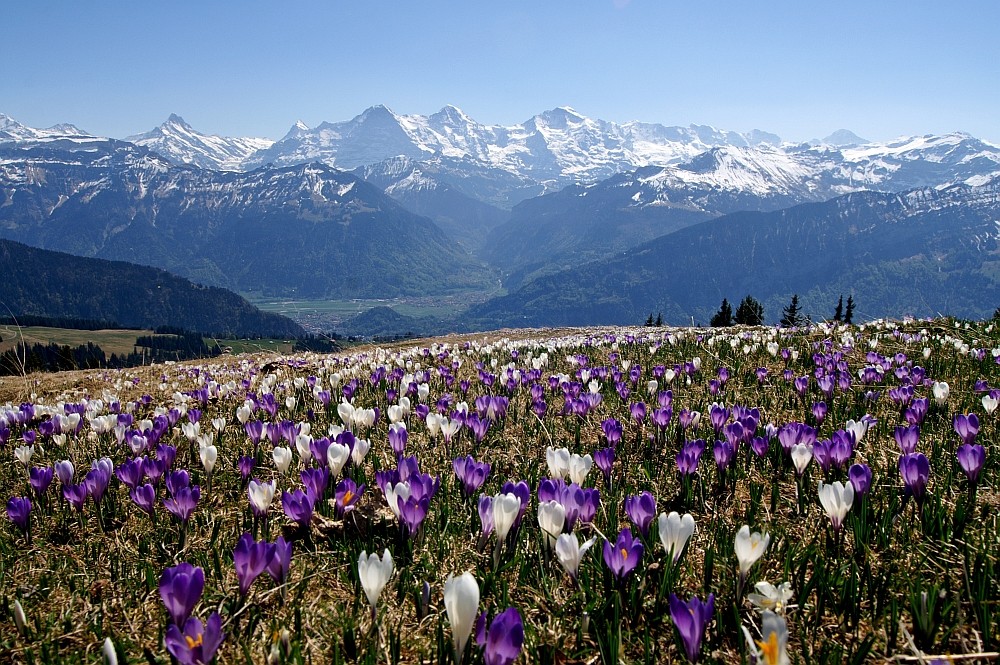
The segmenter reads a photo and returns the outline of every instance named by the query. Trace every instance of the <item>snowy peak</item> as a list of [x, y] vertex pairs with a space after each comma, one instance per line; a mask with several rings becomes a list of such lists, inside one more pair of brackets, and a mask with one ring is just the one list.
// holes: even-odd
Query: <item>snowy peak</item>
[[27, 141], [50, 140], [65, 138], [81, 138], [90, 139], [94, 137], [73, 125], [68, 123], [60, 123], [46, 129], [39, 129], [27, 126], [4, 114], [0, 113], [0, 142], [11, 141]]
[[190, 165], [212, 170], [231, 171], [240, 170], [243, 161], [252, 154], [270, 146], [273, 142], [267, 139], [253, 138], [233, 138], [204, 134], [196, 130], [178, 115], [172, 113], [165, 122], [148, 132], [128, 137], [127, 141], [146, 147], [168, 159], [172, 163], [180, 165]]

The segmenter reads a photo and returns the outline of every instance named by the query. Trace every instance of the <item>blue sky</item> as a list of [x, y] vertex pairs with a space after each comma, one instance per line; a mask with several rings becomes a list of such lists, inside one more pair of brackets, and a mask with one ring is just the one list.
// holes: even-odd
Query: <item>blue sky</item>
[[567, 105], [588, 116], [616, 121], [640, 120], [673, 125], [708, 124], [741, 132], [760, 127], [790, 140], [807, 140], [846, 127], [869, 139], [960, 130], [1000, 143], [1000, 38], [1000, 3], [989, 0], [949, 2], [901, 1], [552, 0], [477, 2], [359, 0], [354, 2], [68, 1], [10, 0], [2, 8], [0, 111], [34, 127], [69, 121], [97, 134], [120, 137], [152, 128], [174, 111], [206, 133], [281, 137], [297, 118], [309, 124], [347, 119], [380, 102], [403, 114], [430, 114], [449, 102], [487, 124], [515, 124], [554, 106]]

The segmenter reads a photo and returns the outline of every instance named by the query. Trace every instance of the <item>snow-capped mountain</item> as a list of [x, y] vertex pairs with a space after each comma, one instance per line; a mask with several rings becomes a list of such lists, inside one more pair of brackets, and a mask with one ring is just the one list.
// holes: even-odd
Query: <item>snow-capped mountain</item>
[[487, 273], [428, 219], [411, 213], [374, 186], [349, 173], [316, 163], [280, 168], [268, 167], [245, 173], [223, 172], [173, 164], [146, 148], [119, 140], [86, 143], [0, 143], [0, 237], [83, 256], [123, 260], [159, 267], [200, 282], [248, 292], [320, 297], [392, 297], [400, 295], [430, 294], [485, 285]]
[[447, 106], [432, 115], [399, 115], [384, 106], [373, 106], [349, 121], [325, 123], [310, 129], [297, 122], [284, 138], [248, 159], [243, 166], [251, 168], [268, 163], [285, 165], [318, 160], [347, 170], [401, 156], [420, 161], [439, 156], [478, 161], [545, 185], [549, 191], [571, 183], [591, 183], [623, 171], [651, 164], [665, 164], [686, 160], [715, 145], [751, 145], [780, 142], [776, 136], [757, 131], [744, 135], [701, 126], [675, 127], [635, 122], [621, 124], [588, 118], [567, 107], [554, 108], [515, 126], [486, 125], [476, 122], [455, 106]]
[[896, 192], [923, 187], [946, 188], [956, 183], [975, 187], [1000, 175], [1000, 148], [961, 133], [922, 137], [845, 149], [828, 146], [790, 145], [724, 146], [711, 148], [682, 163], [658, 167], [644, 167], [585, 186], [574, 186], [524, 202], [515, 207], [508, 222], [492, 230], [481, 251], [484, 258], [512, 273], [514, 280], [523, 278], [528, 268], [597, 257], [602, 252], [619, 251], [707, 219], [741, 211], [772, 211], [803, 203], [824, 201], [842, 195], [866, 190]]
[[207, 169], [231, 171], [241, 170], [242, 163], [251, 155], [258, 151], [267, 149], [275, 142], [261, 138], [235, 138], [204, 134], [194, 129], [179, 116], [172, 113], [166, 121], [156, 128], [148, 132], [127, 137], [125, 140], [148, 148], [165, 157], [174, 164], [188, 164]]
[[71, 124], [58, 124], [46, 129], [33, 128], [22, 124], [7, 115], [0, 113], [0, 142], [38, 141], [65, 138], [86, 138], [90, 135]]
[[[298, 122], [283, 139], [245, 160], [245, 169], [266, 164], [285, 165], [316, 161], [348, 169], [365, 167], [399, 157], [421, 163], [445, 158], [510, 173], [552, 192], [571, 184], [590, 185], [621, 174], [652, 166], [669, 169], [659, 177], [666, 182], [736, 191], [751, 187], [747, 194], [800, 192], [798, 202], [870, 188], [893, 192], [923, 186], [942, 186], [991, 176], [1000, 169], [1000, 148], [962, 133], [898, 139], [887, 143], [870, 143], [848, 130], [838, 130], [822, 140], [806, 144], [783, 143], [779, 136], [758, 130], [742, 134], [706, 126], [673, 127], [643, 122], [614, 123], [587, 117], [567, 107], [551, 109], [514, 126], [483, 125], [451, 105], [432, 115], [399, 115], [384, 106], [374, 106], [349, 121], [322, 124], [312, 129]], [[519, 200], [501, 195], [491, 199], [469, 194], [489, 204], [511, 207]]]

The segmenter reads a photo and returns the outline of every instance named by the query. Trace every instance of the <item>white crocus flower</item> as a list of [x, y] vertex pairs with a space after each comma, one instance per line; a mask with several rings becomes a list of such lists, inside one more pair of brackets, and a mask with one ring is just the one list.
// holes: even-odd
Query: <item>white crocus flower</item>
[[273, 449], [272, 454], [275, 465], [278, 471], [282, 474], [287, 474], [292, 461], [292, 452], [290, 448], [278, 446]]
[[216, 446], [210, 443], [208, 444], [202, 443], [199, 448], [200, 450], [200, 459], [207, 474], [211, 475], [218, 458], [218, 452]]
[[950, 394], [950, 387], [948, 383], [942, 381], [940, 382], [935, 382], [932, 386], [932, 395], [937, 405], [942, 406], [947, 403], [948, 398]]
[[576, 580], [580, 563], [583, 557], [596, 541], [596, 536], [592, 538], [580, 545], [577, 536], [571, 533], [569, 534], [562, 534], [556, 539], [555, 550], [560, 563], [573, 580]]
[[19, 461], [27, 468], [34, 453], [34, 445], [16, 447], [14, 451], [15, 458]]
[[839, 480], [829, 484], [819, 483], [819, 497], [821, 504], [830, 518], [834, 530], [839, 532], [846, 516], [853, 504], [854, 496], [854, 488], [850, 482], [843, 484]]
[[262, 515], [266, 513], [273, 501], [276, 485], [275, 481], [260, 482], [253, 478], [248, 485], [248, 495], [255, 513]]
[[813, 445], [798, 443], [793, 446], [790, 453], [792, 461], [798, 476], [802, 476], [806, 469], [813, 459]]
[[574, 453], [569, 457], [568, 474], [572, 482], [582, 486], [593, 465], [593, 460], [591, 455], [587, 454], [583, 456]]
[[751, 603], [762, 610], [769, 610], [780, 614], [783, 613], [794, 593], [789, 582], [785, 582], [776, 586], [765, 581], [760, 581], [755, 584], [756, 593], [750, 593], [747, 597]]
[[498, 546], [504, 542], [519, 513], [521, 504], [519, 498], [513, 493], [495, 495], [492, 502], [492, 510], [494, 522], [494, 528], [497, 534], [498, 540]]
[[755, 532], [751, 533], [748, 525], [743, 525], [739, 530], [735, 538], [734, 549], [738, 561], [741, 587], [752, 565], [758, 561], [764, 554], [770, 542], [770, 534]]
[[447, 613], [452, 629], [456, 664], [461, 664], [466, 644], [473, 628], [479, 608], [480, 592], [478, 583], [469, 571], [457, 577], [449, 575], [444, 586], [444, 600]]
[[688, 541], [696, 529], [696, 524], [692, 515], [688, 514], [680, 515], [674, 511], [668, 514], [662, 512], [658, 517], [658, 531], [660, 540], [667, 554], [672, 556], [672, 560], [675, 564], [680, 558]]
[[333, 441], [327, 449], [327, 460], [330, 472], [333, 478], [338, 478], [351, 455], [351, 449], [347, 446]]
[[567, 448], [561, 448], [555, 449], [550, 446], [546, 448], [546, 461], [549, 469], [550, 477], [558, 479], [563, 479], [569, 475], [570, 454]]
[[557, 501], [552, 500], [538, 503], [538, 522], [544, 536], [546, 548], [551, 549], [555, 544], [557, 539], [562, 532], [565, 525], [565, 520], [566, 514], [565, 507]]
[[369, 555], [364, 551], [360, 554], [358, 562], [358, 571], [361, 584], [371, 606], [374, 618], [379, 598], [394, 569], [394, 564], [389, 550], [385, 549], [381, 560], [375, 552]]

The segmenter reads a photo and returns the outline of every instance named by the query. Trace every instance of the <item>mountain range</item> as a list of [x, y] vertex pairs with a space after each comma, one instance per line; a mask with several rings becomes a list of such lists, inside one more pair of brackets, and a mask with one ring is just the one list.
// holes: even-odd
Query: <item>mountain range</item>
[[821, 319], [831, 316], [839, 295], [856, 294], [858, 320], [892, 315], [989, 317], [1000, 302], [1000, 182], [999, 177], [977, 186], [960, 184], [940, 189], [922, 188], [899, 194], [860, 192], [770, 212], [737, 212], [683, 228], [609, 257], [538, 277], [504, 295], [472, 308], [463, 317], [473, 325], [522, 327], [640, 323], [650, 313], [661, 313], [668, 322], [706, 324], [724, 297], [734, 304], [750, 293], [765, 305], [766, 321], [776, 322], [793, 294], [799, 294], [803, 310]]
[[439, 293], [482, 286], [488, 279], [487, 269], [454, 246], [432, 221], [409, 212], [374, 186], [349, 173], [320, 164], [262, 168], [248, 173], [215, 171], [175, 165], [147, 149], [127, 142], [54, 140], [42, 142], [0, 143], [0, 236], [35, 246], [86, 256], [127, 261], [162, 268], [196, 281], [248, 293], [303, 297], [385, 297]]
[[[809, 143], [789, 143], [766, 131], [732, 132], [705, 126], [673, 127], [643, 122], [616, 123], [588, 118], [567, 107], [552, 109], [514, 126], [484, 125], [451, 105], [432, 115], [400, 115], [376, 105], [348, 121], [326, 122], [312, 128], [297, 122], [280, 141], [203, 135], [174, 114], [158, 128], [122, 141], [91, 136], [69, 124], [35, 130], [0, 114], [0, 237], [83, 255], [128, 260], [164, 268], [195, 280], [248, 293], [305, 298], [384, 298], [493, 290], [499, 277], [508, 294], [473, 307], [452, 324], [493, 327], [489, 321], [538, 324], [568, 320], [554, 292], [587, 294], [593, 303], [617, 302], [616, 307], [584, 308], [605, 322], [629, 322], [655, 308], [679, 323], [703, 314], [715, 298], [698, 287], [686, 291], [709, 300], [697, 303], [673, 293], [682, 280], [654, 281], [642, 297], [623, 297], [607, 282], [604, 297], [563, 281], [582, 277], [579, 270], [599, 270], [635, 285], [643, 280], [617, 266], [628, 257], [652, 276], [661, 268], [638, 259], [636, 252], [676, 251], [677, 243], [717, 235], [715, 223], [754, 225], [754, 214], [791, 216], [820, 237], [826, 228], [805, 223], [817, 214], [834, 235], [838, 218], [821, 206], [846, 199], [859, 216], [887, 214], [876, 193], [958, 201], [941, 208], [938, 224], [960, 224], [981, 202], [955, 193], [993, 189], [1000, 172], [1000, 147], [961, 132], [869, 143], [846, 129]], [[895, 313], [902, 302], [883, 294], [868, 312], [873, 316]], [[790, 233], [768, 235], [804, 252], [810, 239]], [[965, 255], [986, 275], [989, 252]], [[993, 311], [958, 299], [956, 313]], [[775, 287], [760, 298], [785, 298], [787, 289]], [[964, 235], [937, 235], [939, 242], [960, 242]], [[889, 242], [891, 234], [874, 234], [867, 241]], [[923, 268], [944, 270], [944, 264], [915, 262]], [[868, 258], [886, 253], [869, 245]], [[535, 317], [529, 303], [544, 303]], [[930, 233], [924, 222], [912, 226]], [[910, 218], [896, 210], [893, 219]], [[393, 319], [383, 313], [372, 321]]]

